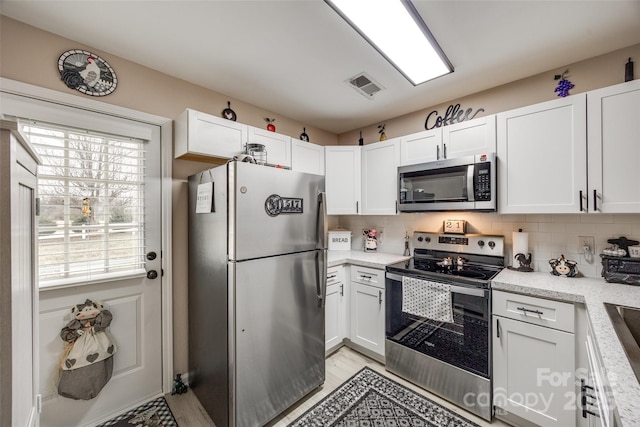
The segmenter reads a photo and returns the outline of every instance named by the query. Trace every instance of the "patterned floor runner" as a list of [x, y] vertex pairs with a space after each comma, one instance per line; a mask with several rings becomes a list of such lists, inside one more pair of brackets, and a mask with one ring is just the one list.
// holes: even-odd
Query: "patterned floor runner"
[[160, 397], [125, 413], [106, 422], [96, 427], [179, 427], [174, 418], [172, 413], [164, 397]]
[[300, 417], [288, 426], [291, 427], [349, 427], [353, 426], [382, 427], [400, 426], [415, 427], [479, 427], [478, 425], [462, 417], [390, 379], [383, 376], [370, 369], [365, 367]]

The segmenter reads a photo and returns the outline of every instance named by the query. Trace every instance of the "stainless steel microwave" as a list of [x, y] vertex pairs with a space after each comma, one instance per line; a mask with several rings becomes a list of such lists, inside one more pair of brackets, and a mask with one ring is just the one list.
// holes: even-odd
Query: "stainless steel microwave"
[[413, 165], [402, 166], [398, 168], [398, 176], [399, 192], [398, 197], [399, 211], [404, 212], [473, 210], [480, 211], [495, 211], [497, 206], [496, 175], [496, 153], [485, 154], [448, 159]]

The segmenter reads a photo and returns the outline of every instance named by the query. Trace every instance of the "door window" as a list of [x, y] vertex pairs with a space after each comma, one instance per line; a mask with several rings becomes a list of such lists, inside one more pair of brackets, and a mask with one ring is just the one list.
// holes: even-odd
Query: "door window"
[[22, 130], [37, 151], [43, 162], [39, 169], [38, 188], [40, 203], [38, 246], [39, 281], [41, 286], [102, 280], [110, 276], [118, 276], [144, 273], [144, 214], [145, 140], [119, 136], [39, 122], [22, 122]]

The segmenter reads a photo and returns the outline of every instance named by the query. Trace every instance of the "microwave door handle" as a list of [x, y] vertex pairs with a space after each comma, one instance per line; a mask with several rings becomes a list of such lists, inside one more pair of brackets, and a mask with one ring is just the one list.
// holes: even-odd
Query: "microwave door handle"
[[473, 202], [475, 202], [474, 176], [475, 164], [472, 164], [468, 166], [467, 173], [467, 195], [468, 201]]

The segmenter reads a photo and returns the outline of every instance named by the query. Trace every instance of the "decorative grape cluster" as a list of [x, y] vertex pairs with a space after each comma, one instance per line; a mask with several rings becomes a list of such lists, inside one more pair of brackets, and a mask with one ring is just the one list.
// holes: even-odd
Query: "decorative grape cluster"
[[565, 79], [561, 79], [558, 83], [558, 84], [554, 91], [558, 93], [558, 96], [563, 97], [565, 97], [570, 94], [568, 93], [570, 89], [574, 88], [574, 86], [570, 81]]

